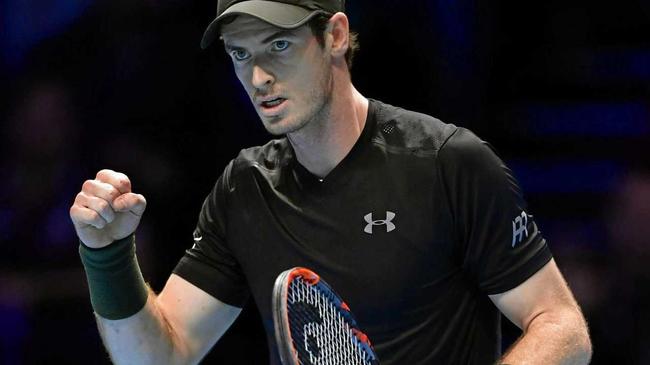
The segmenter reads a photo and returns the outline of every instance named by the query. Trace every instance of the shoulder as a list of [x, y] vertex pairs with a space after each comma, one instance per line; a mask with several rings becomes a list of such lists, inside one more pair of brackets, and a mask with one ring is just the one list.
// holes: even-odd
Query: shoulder
[[436, 152], [440, 150], [448, 140], [459, 128], [452, 124], [446, 123], [432, 116], [398, 107], [375, 100], [370, 100], [373, 104], [377, 127], [373, 142], [381, 144], [396, 151], [403, 150], [410, 152]]
[[480, 173], [489, 174], [500, 173], [506, 167], [492, 146], [468, 129], [444, 122], [432, 116], [390, 105], [376, 100], [372, 100], [377, 127], [373, 137], [373, 142], [394, 153], [406, 153], [434, 157], [438, 166], [447, 172], [460, 173], [470, 175]]
[[488, 196], [495, 196], [502, 194], [508, 195], [512, 192], [522, 194], [513, 173], [498, 155], [492, 145], [481, 139], [469, 130], [459, 127], [442, 146], [437, 157], [439, 171], [451, 190], [465, 191], [472, 186], [475, 191], [483, 191]]
[[467, 171], [478, 171], [501, 170], [505, 168], [503, 161], [498, 157], [496, 152], [492, 145], [480, 138], [468, 129], [462, 128], [458, 128], [446, 141], [439, 152], [439, 158], [444, 166], [454, 169], [461, 169]]

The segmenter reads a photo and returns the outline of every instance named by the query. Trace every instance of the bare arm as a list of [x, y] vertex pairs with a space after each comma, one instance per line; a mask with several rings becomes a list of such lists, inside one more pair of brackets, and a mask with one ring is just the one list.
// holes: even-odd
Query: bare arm
[[[126, 175], [110, 170], [101, 170], [94, 179], [85, 181], [70, 210], [70, 215], [79, 238], [88, 249], [79, 247], [88, 276], [100, 334], [111, 357], [116, 364], [183, 364], [198, 363], [238, 316], [240, 309], [221, 302], [180, 277], [172, 274], [160, 295], [156, 296], [150, 289], [146, 288], [133, 254], [133, 246], [123, 246], [117, 242], [129, 236], [135, 231], [146, 208], [146, 201], [144, 197], [131, 191], [131, 183]], [[130, 248], [130, 252], [121, 249]]]
[[552, 260], [530, 278], [516, 288], [500, 294], [490, 296], [491, 299], [506, 317], [523, 330], [523, 334], [518, 340], [506, 353], [499, 362], [505, 364], [587, 364], [590, 360], [592, 351], [586, 322], [578, 306], [554, 261]]
[[118, 320], [110, 320], [97, 316], [98, 327], [106, 348], [115, 364], [197, 364], [236, 319], [242, 309], [224, 303], [214, 298], [180, 277], [172, 274], [162, 292], [157, 297], [152, 291], [144, 308], [133, 316]]

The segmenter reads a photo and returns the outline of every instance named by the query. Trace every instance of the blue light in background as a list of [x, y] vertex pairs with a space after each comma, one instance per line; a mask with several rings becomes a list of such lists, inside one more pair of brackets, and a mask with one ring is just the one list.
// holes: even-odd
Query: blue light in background
[[519, 115], [523, 122], [527, 123], [527, 130], [534, 135], [551, 136], [565, 136], [624, 137], [637, 137], [650, 134], [650, 108], [642, 102], [613, 102], [609, 103], [598, 103], [566, 104], [562, 105], [536, 104], [525, 106]]
[[625, 168], [615, 161], [531, 161], [517, 160], [506, 163], [513, 171], [525, 192], [531, 194], [582, 193], [606, 193], [612, 191], [626, 172]]
[[0, 363], [7, 364], [18, 364], [22, 363], [22, 357], [24, 349], [25, 341], [30, 331], [30, 324], [26, 313], [23, 307], [14, 303], [4, 301], [2, 297], [0, 297], [0, 332]]
[[552, 249], [583, 249], [600, 251], [604, 251], [608, 249], [608, 235], [605, 223], [599, 217], [589, 218], [585, 217], [573, 218], [563, 218], [544, 219], [549, 218], [538, 215], [534, 217], [544, 237], [547, 238]]
[[473, 75], [474, 61], [473, 53], [475, 50], [473, 33], [475, 33], [475, 11], [473, 1], [442, 0], [426, 1], [429, 13], [436, 27], [436, 32], [440, 39], [441, 43], [441, 51], [448, 64], [447, 66], [453, 70], [456, 78], [469, 78]]
[[650, 81], [650, 49], [606, 49], [595, 51], [592, 53], [586, 62], [589, 66], [584, 68], [589, 74], [588, 77], [609, 81], [629, 81], [633, 82], [646, 81]]
[[62, 32], [92, 4], [95, 0], [44, 0], [36, 1], [14, 0], [5, 0], [0, 3], [0, 32], [2, 36], [0, 40], [0, 49], [2, 53], [2, 58], [5, 64], [11, 67], [19, 66], [25, 55], [30, 49], [41, 41]]
[[14, 211], [8, 208], [4, 208], [0, 207], [0, 240], [4, 241], [9, 239], [14, 229], [13, 225], [13, 221]]

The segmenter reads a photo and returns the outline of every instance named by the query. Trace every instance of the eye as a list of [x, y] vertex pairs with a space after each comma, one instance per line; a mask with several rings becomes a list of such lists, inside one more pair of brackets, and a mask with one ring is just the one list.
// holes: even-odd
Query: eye
[[277, 40], [272, 43], [272, 50], [275, 51], [282, 51], [286, 50], [289, 46], [289, 42], [285, 40]]
[[235, 49], [231, 51], [231, 55], [235, 60], [239, 61], [243, 61], [249, 58], [250, 56], [250, 54], [246, 51], [242, 49]]

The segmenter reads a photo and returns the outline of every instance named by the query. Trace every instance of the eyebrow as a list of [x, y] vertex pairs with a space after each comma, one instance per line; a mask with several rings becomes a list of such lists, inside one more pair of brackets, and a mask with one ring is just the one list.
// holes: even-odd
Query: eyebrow
[[281, 30], [262, 40], [262, 43], [266, 43], [276, 38], [279, 38], [285, 36], [294, 36], [295, 34], [294, 30]]
[[[262, 44], [267, 43], [274, 39], [287, 36], [295, 36], [295, 31], [293, 30], [282, 30], [272, 34], [268, 37], [264, 38], [261, 42]], [[238, 50], [242, 48], [240, 47], [234, 46], [224, 41], [224, 47], [227, 52], [230, 52], [234, 50]]]

